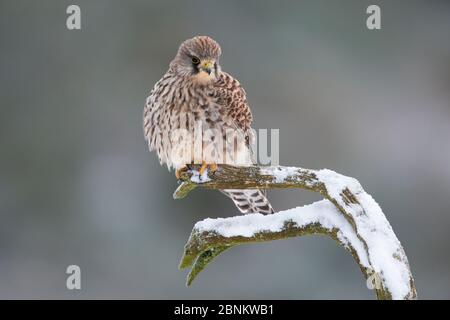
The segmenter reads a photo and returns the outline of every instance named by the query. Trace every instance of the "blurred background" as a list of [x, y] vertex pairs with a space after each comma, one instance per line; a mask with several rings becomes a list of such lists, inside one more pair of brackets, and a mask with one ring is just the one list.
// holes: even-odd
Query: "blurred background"
[[[238, 247], [223, 254], [202, 273], [190, 289], [185, 286], [186, 271], [176, 268], [194, 223], [207, 217], [224, 217], [238, 214], [231, 201], [216, 191], [197, 190], [184, 200], [171, 199], [177, 184], [173, 173], [160, 166], [155, 154], [149, 153], [142, 132], [142, 111], [146, 97], [156, 81], [164, 74], [181, 41], [198, 34], [212, 36], [222, 45], [222, 68], [239, 79], [246, 89], [254, 116], [254, 128], [280, 128], [280, 164], [319, 169], [325, 167], [356, 178], [381, 206], [406, 251], [421, 299], [450, 298], [450, 3], [446, 1], [274, 1], [264, 4], [260, 1], [111, 1], [1, 0], [0, 11], [0, 298], [139, 298], [162, 299], [230, 298], [279, 299], [374, 299], [374, 293], [367, 289], [360, 271], [349, 254], [327, 237], [308, 237]], [[286, 190], [269, 192], [273, 206], [279, 210], [309, 203], [320, 198], [306, 191]], [[75, 3], [81, 7], [82, 30], [69, 32], [66, 27], [66, 6]], [[382, 30], [371, 31], [366, 28], [366, 9], [371, 3], [380, 5]], [[81, 267], [81, 290], [66, 290], [66, 268], [73, 263]]]

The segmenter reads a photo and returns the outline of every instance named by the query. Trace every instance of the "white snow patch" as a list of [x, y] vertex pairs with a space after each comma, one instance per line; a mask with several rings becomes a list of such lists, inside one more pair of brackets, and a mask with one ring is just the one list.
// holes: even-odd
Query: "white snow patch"
[[195, 183], [204, 183], [212, 180], [208, 177], [208, 169], [206, 169], [201, 176], [199, 172], [200, 171], [193, 170], [191, 171], [192, 173], [191, 179], [190, 180]]
[[295, 167], [265, 167], [267, 168], [262, 168], [260, 169], [260, 173], [264, 175], [270, 175], [274, 177], [274, 182], [280, 183], [284, 182], [287, 178], [292, 176], [298, 174], [299, 169]]
[[[368, 194], [364, 191], [359, 182], [355, 179], [341, 175], [331, 170], [324, 169], [316, 172], [317, 178], [324, 183], [330, 196], [336, 199], [341, 206], [352, 216], [355, 222], [357, 231], [360, 236], [367, 244], [371, 267], [384, 279], [384, 282], [391, 293], [393, 299], [403, 299], [410, 291], [410, 273], [407, 260], [400, 243], [393, 230], [377, 202]], [[356, 197], [360, 205], [356, 204], [346, 204], [341, 197], [341, 191], [347, 187]]]
[[220, 218], [214, 219], [208, 218], [195, 224], [195, 228], [200, 232], [209, 231], [213, 231], [225, 237], [233, 237], [238, 236], [251, 237], [257, 233], [265, 231], [276, 232], [282, 231], [285, 222], [291, 221], [302, 227], [313, 224], [318, 223], [324, 228], [330, 230], [337, 229], [337, 235], [339, 240], [346, 246], [350, 244], [356, 250], [362, 265], [369, 267], [367, 256], [362, 243], [357, 237], [350, 224], [329, 200], [322, 200], [312, 204], [283, 211], [270, 215], [263, 215], [258, 213], [226, 218]]

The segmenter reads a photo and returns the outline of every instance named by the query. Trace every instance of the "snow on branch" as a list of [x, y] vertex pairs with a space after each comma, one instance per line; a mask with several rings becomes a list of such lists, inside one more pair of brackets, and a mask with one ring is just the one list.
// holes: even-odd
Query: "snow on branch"
[[272, 167], [236, 167], [222, 164], [216, 172], [206, 172], [200, 177], [197, 166], [181, 175], [181, 184], [173, 195], [176, 200], [182, 198], [198, 186], [212, 189], [281, 188], [300, 188], [320, 193], [325, 199], [309, 205], [278, 212], [272, 215], [250, 214], [227, 218], [207, 219], [196, 223], [185, 247], [184, 254], [180, 263], [180, 268], [192, 267], [187, 280], [188, 286], [206, 266], [210, 262], [222, 252], [236, 245], [282, 239], [304, 235], [319, 234], [328, 235], [349, 251], [359, 266], [368, 283], [375, 291], [378, 299], [416, 299], [417, 295], [413, 279], [405, 252], [380, 207], [370, 195], [366, 193], [356, 179], [344, 176], [330, 170], [310, 170], [301, 168], [276, 166]]

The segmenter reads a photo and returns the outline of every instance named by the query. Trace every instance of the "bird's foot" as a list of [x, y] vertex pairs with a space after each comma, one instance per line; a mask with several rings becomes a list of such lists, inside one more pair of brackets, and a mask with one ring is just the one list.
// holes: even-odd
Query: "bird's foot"
[[202, 164], [199, 170], [199, 175], [202, 176], [206, 169], [209, 167], [210, 171], [213, 172], [217, 171], [218, 167], [216, 163], [208, 164], [204, 161], [202, 161]]
[[187, 165], [183, 165], [183, 166], [177, 169], [176, 168], [175, 175], [177, 179], [178, 180], [179, 180], [183, 172], [185, 172], [189, 170], [189, 167]]
[[218, 167], [219, 166], [215, 163], [211, 163], [213, 164], [210, 164], [210, 168], [211, 172], [213, 172], [217, 171]]

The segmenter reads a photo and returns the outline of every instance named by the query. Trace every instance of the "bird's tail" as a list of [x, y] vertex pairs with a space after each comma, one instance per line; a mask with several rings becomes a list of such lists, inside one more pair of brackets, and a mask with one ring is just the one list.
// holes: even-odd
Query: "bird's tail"
[[244, 214], [251, 213], [271, 214], [274, 213], [274, 209], [272, 207], [263, 190], [255, 189], [226, 189], [220, 191], [231, 198], [239, 210]]

